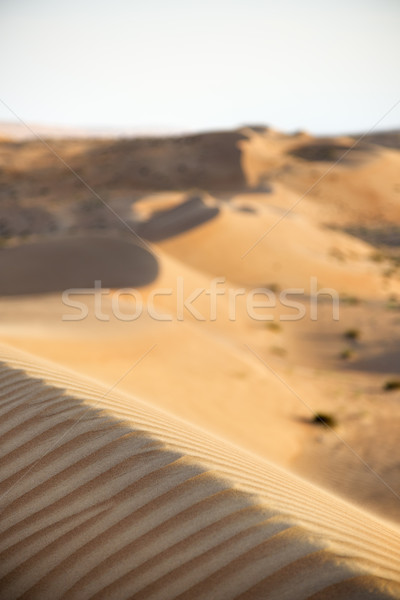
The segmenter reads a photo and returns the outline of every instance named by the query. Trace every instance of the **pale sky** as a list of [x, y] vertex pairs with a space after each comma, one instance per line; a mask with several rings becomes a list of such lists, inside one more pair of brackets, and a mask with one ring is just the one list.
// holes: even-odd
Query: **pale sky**
[[[287, 131], [302, 129], [315, 133], [360, 132], [370, 129], [400, 98], [400, 0], [213, 0], [0, 0], [0, 97], [25, 121], [39, 124], [180, 131], [228, 128], [246, 124], [265, 124]], [[379, 125], [379, 129], [400, 128], [400, 104]], [[15, 121], [15, 117], [0, 103], [0, 121]]]

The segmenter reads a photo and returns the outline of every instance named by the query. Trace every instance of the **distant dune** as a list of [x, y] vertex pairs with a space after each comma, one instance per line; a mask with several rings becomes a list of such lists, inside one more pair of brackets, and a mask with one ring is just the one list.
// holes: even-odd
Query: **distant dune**
[[[363, 139], [368, 142], [390, 148], [400, 149], [400, 130], [390, 130], [388, 131], [382, 131], [366, 135]], [[359, 134], [358, 136], [354, 136], [355, 140], [363, 134]]]
[[111, 392], [89, 380], [83, 380], [7, 348], [1, 348], [1, 513], [0, 548], [1, 598], [57, 599], [62, 598], [148, 598], [279, 599], [283, 598], [344, 599], [397, 598], [400, 593], [400, 531], [293, 476], [202, 433], [136, 399]]

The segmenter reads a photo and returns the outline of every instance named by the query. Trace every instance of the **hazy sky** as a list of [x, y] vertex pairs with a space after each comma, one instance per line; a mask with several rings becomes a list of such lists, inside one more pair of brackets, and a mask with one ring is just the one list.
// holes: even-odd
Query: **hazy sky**
[[[194, 130], [252, 124], [267, 124], [284, 130], [305, 129], [317, 133], [367, 130], [400, 98], [400, 0], [197, 0], [0, 0], [0, 97], [25, 121], [55, 125], [128, 127], [182, 130]], [[379, 129], [400, 127], [400, 109], [400, 105], [380, 124]], [[0, 121], [16, 120], [0, 102]]]

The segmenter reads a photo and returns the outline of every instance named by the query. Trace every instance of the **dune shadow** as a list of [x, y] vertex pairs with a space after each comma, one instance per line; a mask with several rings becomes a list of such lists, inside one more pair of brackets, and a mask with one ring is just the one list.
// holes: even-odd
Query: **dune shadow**
[[384, 225], [375, 225], [371, 226], [355, 225], [349, 226], [341, 229], [346, 233], [363, 240], [374, 246], [385, 246], [393, 248], [397, 248], [400, 247], [400, 227], [395, 224], [390, 224], [388, 223]]
[[[396, 130], [391, 131], [382, 131], [364, 136], [364, 141], [385, 147], [397, 150], [400, 150], [400, 131]], [[359, 135], [353, 136], [357, 140], [362, 134], [357, 134]]]
[[299, 158], [309, 162], [335, 162], [339, 160], [343, 164], [350, 164], [364, 161], [368, 156], [377, 152], [377, 148], [370, 144], [361, 143], [352, 148], [351, 144], [340, 144], [330, 140], [321, 140], [316, 142], [304, 144], [294, 148], [287, 153], [290, 155]]
[[219, 208], [216, 206], [207, 206], [204, 202], [202, 196], [192, 196], [178, 205], [170, 209], [166, 210], [157, 211], [145, 222], [140, 225], [138, 231], [141, 236], [151, 241], [160, 241], [179, 234], [196, 227], [216, 217], [219, 213]]
[[399, 345], [377, 355], [370, 357], [355, 359], [353, 359], [350, 363], [342, 365], [345, 370], [352, 370], [372, 373], [391, 374], [396, 373], [400, 374], [400, 345]]
[[10, 296], [47, 293], [62, 291], [69, 288], [92, 288], [96, 280], [101, 281], [102, 287], [114, 288], [127, 287], [137, 287], [149, 284], [157, 277], [159, 268], [157, 259], [150, 251], [132, 242], [119, 239], [94, 236], [69, 237], [32, 243], [0, 250], [0, 296]]

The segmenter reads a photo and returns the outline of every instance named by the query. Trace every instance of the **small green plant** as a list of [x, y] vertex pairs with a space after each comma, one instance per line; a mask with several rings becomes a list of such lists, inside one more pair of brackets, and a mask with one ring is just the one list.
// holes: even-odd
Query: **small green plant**
[[274, 332], [278, 332], [281, 331], [282, 328], [280, 324], [274, 321], [270, 321], [265, 323], [265, 327], [269, 330]]
[[392, 391], [400, 389], [400, 380], [390, 380], [386, 381], [383, 387], [384, 390], [387, 391]]
[[359, 339], [361, 334], [359, 329], [354, 328], [350, 328], [352, 329], [349, 329], [344, 332], [344, 336], [346, 339], [353, 340], [357, 340]]
[[317, 425], [321, 425], [326, 426], [330, 428], [333, 428], [337, 426], [337, 421], [335, 417], [333, 415], [325, 413], [315, 413], [314, 417], [312, 418], [311, 423]]
[[339, 357], [343, 360], [349, 360], [354, 357], [354, 351], [350, 349], [344, 349], [339, 355]]

